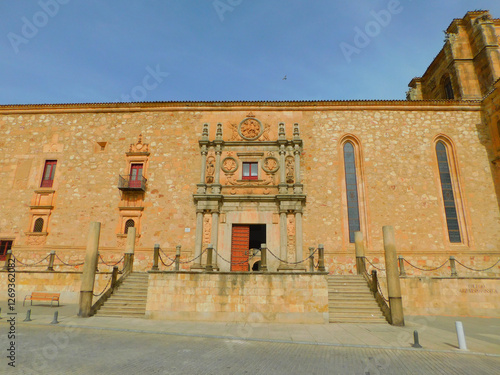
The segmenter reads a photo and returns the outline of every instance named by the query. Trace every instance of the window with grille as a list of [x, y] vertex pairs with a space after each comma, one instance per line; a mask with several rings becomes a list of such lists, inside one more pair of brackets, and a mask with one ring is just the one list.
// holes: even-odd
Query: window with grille
[[41, 187], [52, 187], [53, 184], [57, 161], [51, 160], [46, 160], [44, 170], [42, 178]]
[[5, 260], [6, 258], [7, 251], [11, 250], [11, 249], [13, 242], [12, 240], [1, 240], [0, 243], [0, 260]]
[[452, 183], [452, 176], [450, 170], [446, 145], [440, 140], [436, 145], [436, 151], [441, 185], [446, 221], [448, 230], [449, 240], [452, 243], [462, 243], [456, 204]]
[[44, 224], [44, 220], [41, 218], [37, 218], [35, 221], [34, 225], [33, 232], [42, 232], [43, 230]]
[[135, 226], [135, 223], [133, 219], [128, 219], [130, 220], [127, 220], [125, 224], [125, 228], [124, 233], [127, 234], [128, 234], [129, 227], [130, 228]]
[[348, 218], [349, 240], [350, 243], [354, 243], [354, 232], [360, 231], [360, 221], [359, 208], [358, 193], [356, 169], [355, 156], [355, 152], [353, 144], [347, 141], [344, 145], [344, 158], [345, 178], [346, 186], [347, 206]]
[[254, 180], [258, 179], [258, 163], [256, 162], [243, 162], [243, 166], [242, 179], [247, 180]]

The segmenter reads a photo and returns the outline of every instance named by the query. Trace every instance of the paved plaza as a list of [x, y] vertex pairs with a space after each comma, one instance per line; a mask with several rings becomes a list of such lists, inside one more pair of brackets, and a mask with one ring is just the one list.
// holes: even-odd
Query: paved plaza
[[[389, 374], [485, 374], [498, 375], [500, 371], [500, 319], [437, 317], [407, 317], [406, 327], [395, 327], [383, 324], [336, 324], [318, 325], [292, 324], [181, 322], [92, 317], [87, 319], [77, 318], [75, 304], [52, 308], [36, 304], [32, 309], [32, 322], [23, 322], [28, 307], [17, 306], [16, 337], [16, 369], [9, 367], [7, 358], [2, 356], [0, 373], [25, 374], [285, 374], [358, 374], [362, 375]], [[459, 350], [454, 325], [457, 318], [463, 322], [469, 351]], [[6, 353], [8, 348], [6, 311], [1, 303], [2, 311], [0, 344]], [[418, 330], [422, 349], [412, 348], [414, 330]], [[59, 324], [52, 324], [54, 310], [59, 312]]]

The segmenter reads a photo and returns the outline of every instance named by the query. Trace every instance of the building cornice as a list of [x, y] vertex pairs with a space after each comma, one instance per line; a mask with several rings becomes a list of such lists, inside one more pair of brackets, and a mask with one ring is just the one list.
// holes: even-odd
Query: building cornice
[[183, 101], [161, 102], [119, 103], [90, 103], [56, 104], [10, 105], [0, 105], [0, 115], [21, 114], [83, 113], [101, 113], [177, 111], [231, 111], [251, 109], [265, 111], [284, 110], [301, 111], [336, 110], [444, 110], [452, 111], [461, 110], [479, 110], [481, 106], [481, 100], [421, 100], [417, 101], [399, 100], [362, 100], [330, 101], [323, 101]]

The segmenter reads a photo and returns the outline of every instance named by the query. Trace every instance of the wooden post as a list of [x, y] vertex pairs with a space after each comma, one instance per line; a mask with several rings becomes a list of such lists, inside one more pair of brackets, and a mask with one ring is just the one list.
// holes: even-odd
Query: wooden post
[[399, 266], [399, 276], [401, 277], [405, 277], [407, 276], [405, 271], [404, 264], [404, 259], [402, 255], [398, 256]]
[[359, 275], [365, 273], [366, 273], [366, 267], [365, 252], [363, 239], [363, 235], [361, 231], [356, 231], [354, 234], [355, 244], [356, 262], [357, 274]]
[[160, 248], [159, 244], [155, 244], [154, 247], [153, 264], [151, 271], [158, 271], [159, 269], [158, 265], [159, 257], [159, 252]]
[[394, 228], [391, 226], [383, 226], [383, 235], [385, 254], [385, 259], [387, 283], [392, 324], [398, 326], [404, 326], [404, 318], [402, 302], [401, 291], [397, 262], [397, 258], [395, 241]]
[[177, 245], [179, 246], [176, 246], [176, 250], [175, 265], [175, 271], [179, 271], [180, 265], [181, 247], [181, 245]]
[[324, 272], [326, 271], [324, 261], [324, 245], [320, 244], [318, 246], [319, 259], [318, 268], [319, 273], [320, 272]]
[[458, 277], [457, 271], [456, 268], [455, 258], [454, 256], [450, 256], [449, 260], [450, 262], [451, 273], [451, 277]]
[[213, 272], [212, 256], [213, 252], [213, 244], [209, 244], [207, 250], [207, 261], [205, 269], [208, 272]]
[[6, 254], [6, 256], [4, 265], [3, 270], [6, 271], [9, 269], [9, 264], [11, 260], [12, 256], [12, 250], [8, 250]]
[[112, 291], [115, 288], [117, 280], [118, 274], [118, 266], [114, 265], [116, 266], [113, 266], [112, 277], [111, 281], [111, 285], [110, 287]]
[[47, 271], [54, 271], [53, 264], [54, 266], [55, 252], [56, 251], [52, 251], [50, 252], [49, 263], [47, 269]]
[[268, 271], [267, 262], [267, 246], [264, 242], [262, 245], [261, 243], [261, 270], [262, 272], [266, 272]]
[[98, 259], [98, 252], [101, 222], [91, 222], [88, 237], [85, 259], [81, 281], [79, 305], [79, 311], [78, 315], [81, 317], [89, 317], [91, 313], [95, 276]]
[[309, 270], [311, 273], [314, 272], [314, 254], [315, 248], [313, 247], [309, 247]]

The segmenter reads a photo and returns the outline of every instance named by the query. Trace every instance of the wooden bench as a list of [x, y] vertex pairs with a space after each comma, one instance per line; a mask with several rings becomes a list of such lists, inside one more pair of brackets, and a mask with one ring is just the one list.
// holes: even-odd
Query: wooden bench
[[57, 301], [59, 307], [59, 303], [60, 293], [56, 293], [38, 292], [32, 292], [31, 295], [25, 296], [25, 298], [23, 302], [23, 307], [27, 299], [31, 301], [31, 306], [33, 300], [44, 301], [49, 301], [51, 302], [51, 306], [52, 308], [52, 302]]

